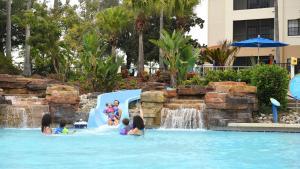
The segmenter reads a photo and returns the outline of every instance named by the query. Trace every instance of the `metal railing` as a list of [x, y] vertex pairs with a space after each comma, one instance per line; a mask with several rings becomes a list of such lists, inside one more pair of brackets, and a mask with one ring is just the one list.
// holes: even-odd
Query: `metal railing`
[[208, 65], [200, 65], [202, 66], [198, 66], [194, 68], [194, 72], [198, 73], [199, 75], [204, 76], [210, 71], [214, 71], [219, 70], [219, 71], [232, 70], [241, 71], [239, 70], [248, 69], [252, 67], [253, 66], [216, 66], [210, 65], [212, 66]]

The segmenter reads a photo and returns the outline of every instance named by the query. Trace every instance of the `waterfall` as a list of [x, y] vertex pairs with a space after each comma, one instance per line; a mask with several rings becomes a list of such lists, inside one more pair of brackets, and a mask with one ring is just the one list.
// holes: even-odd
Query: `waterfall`
[[194, 108], [181, 108], [173, 110], [168, 108], [163, 108], [161, 112], [161, 127], [164, 128], [171, 128], [190, 129], [203, 129], [204, 127], [202, 114], [203, 110], [199, 110]]
[[28, 122], [29, 118], [28, 117], [28, 113], [27, 113], [25, 108], [21, 107], [9, 106], [8, 108], [7, 106], [6, 119], [5, 127], [12, 127], [27, 128], [28, 126]]

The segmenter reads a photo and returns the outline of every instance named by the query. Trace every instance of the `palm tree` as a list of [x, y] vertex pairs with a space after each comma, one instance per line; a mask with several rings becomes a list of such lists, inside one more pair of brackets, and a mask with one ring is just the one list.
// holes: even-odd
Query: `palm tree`
[[177, 29], [183, 29], [184, 25], [185, 27], [187, 17], [192, 14], [193, 14], [193, 11], [194, 7], [200, 3], [200, 0], [170, 0], [168, 5], [173, 14], [176, 18]]
[[[26, 76], [31, 76], [31, 65], [30, 48], [29, 42], [30, 34], [30, 25], [28, 24], [26, 25], [25, 36], [25, 47], [24, 64], [24, 69], [23, 74]], [[27, 5], [27, 10], [30, 10], [31, 8], [31, 0], [28, 0]]]
[[135, 19], [135, 27], [138, 33], [139, 39], [138, 61], [138, 70], [140, 76], [143, 71], [144, 71], [144, 58], [143, 39], [143, 34], [144, 28], [147, 18], [151, 13], [152, 12], [155, 5], [155, 1], [153, 0], [124, 0], [123, 2], [126, 6], [130, 8], [134, 11]]
[[166, 31], [162, 31], [162, 38], [158, 40], [149, 40], [153, 43], [162, 49], [164, 53], [164, 57], [165, 61], [169, 67], [170, 74], [171, 78], [171, 86], [175, 87], [177, 83], [178, 64], [180, 63], [181, 59], [182, 52], [187, 46], [188, 40], [181, 31], [176, 31], [174, 30], [172, 34], [170, 34]]
[[222, 42], [221, 42], [219, 46], [216, 48], [209, 49], [209, 48], [202, 52], [202, 57], [204, 57], [208, 60], [212, 62], [215, 62], [216, 65], [221, 66], [227, 66], [232, 65], [232, 64], [237, 53], [239, 49], [240, 48], [234, 47], [232, 47], [230, 42], [226, 40]]
[[[162, 38], [161, 35], [162, 30], [163, 32], [164, 26], [164, 15], [166, 14], [170, 16], [170, 11], [168, 7], [169, 1], [171, 0], [156, 0], [154, 4], [155, 4], [154, 10], [160, 15], [160, 30], [159, 28], [160, 32], [160, 39]], [[159, 68], [162, 70], [166, 69], [165, 68], [164, 62], [163, 59], [163, 53], [162, 49], [159, 49]]]
[[116, 52], [117, 38], [129, 24], [131, 20], [132, 16], [130, 12], [123, 7], [119, 6], [120, 7], [115, 7], [106, 9], [98, 13], [97, 17], [96, 22], [100, 30], [104, 33], [110, 44], [112, 48], [111, 54], [112, 56], [116, 56]]
[[6, 28], [6, 56], [10, 58], [11, 58], [11, 6], [12, 0], [7, 0], [6, 5], [6, 11], [7, 9], [6, 13], [7, 15]]
[[[278, 11], [278, 0], [274, 0], [275, 13], [274, 24], [275, 40], [278, 41], [279, 41], [279, 26]], [[276, 49], [276, 52], [275, 59], [278, 64], [280, 61], [280, 49], [278, 46]]]

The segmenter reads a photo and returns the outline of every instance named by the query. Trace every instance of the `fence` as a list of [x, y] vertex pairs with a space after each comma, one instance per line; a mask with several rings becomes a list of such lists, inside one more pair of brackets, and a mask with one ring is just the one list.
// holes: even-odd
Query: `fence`
[[202, 66], [198, 66], [194, 68], [194, 72], [195, 72], [202, 76], [205, 76], [207, 72], [212, 71], [221, 70], [219, 71], [230, 70], [234, 70], [239, 71], [243, 69], [247, 69], [253, 67], [251, 66], [221, 66], [205, 65], [200, 65]]

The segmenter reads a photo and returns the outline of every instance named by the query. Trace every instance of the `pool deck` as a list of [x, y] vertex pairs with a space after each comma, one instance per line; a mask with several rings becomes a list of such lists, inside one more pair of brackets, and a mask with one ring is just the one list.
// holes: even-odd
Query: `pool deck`
[[287, 132], [300, 133], [300, 124], [288, 124], [270, 123], [228, 123], [227, 127], [216, 127], [210, 128], [210, 130], [223, 131], [236, 131], [255, 132]]

